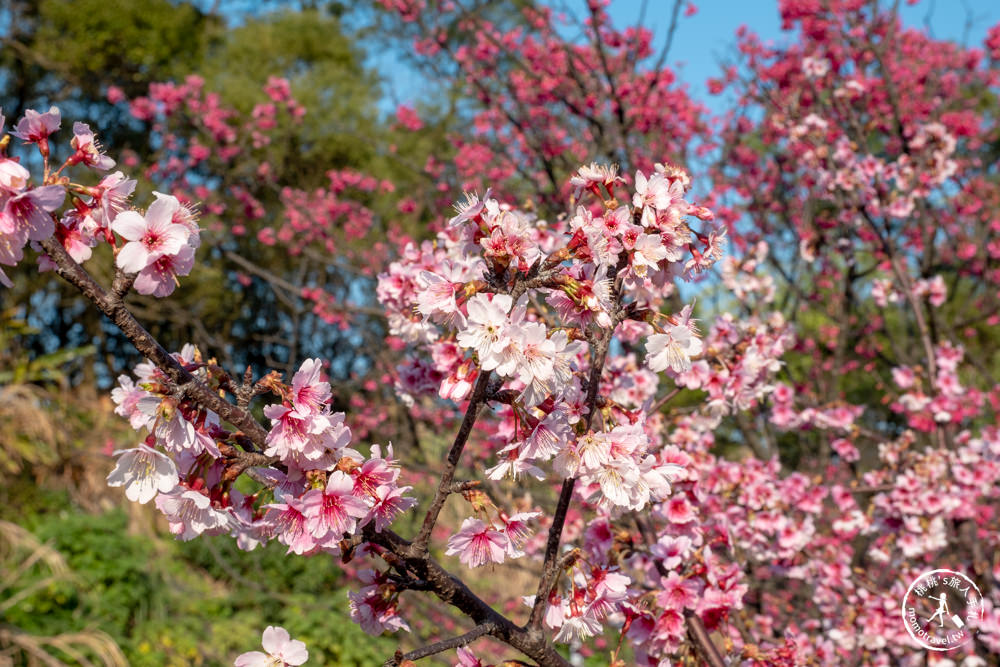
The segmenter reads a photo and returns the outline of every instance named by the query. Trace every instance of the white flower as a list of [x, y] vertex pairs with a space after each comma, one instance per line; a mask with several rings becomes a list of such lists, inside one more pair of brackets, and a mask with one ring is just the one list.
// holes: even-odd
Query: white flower
[[529, 385], [534, 378], [544, 382], [552, 377], [553, 369], [553, 358], [555, 354], [555, 343], [547, 338], [547, 331], [544, 324], [537, 322], [528, 322], [509, 330], [510, 342], [503, 352], [501, 361], [496, 370], [501, 376], [510, 377], [517, 375], [522, 382]]
[[671, 183], [661, 173], [655, 172], [649, 179], [640, 171], [636, 171], [635, 192], [633, 199], [633, 205], [638, 208], [650, 206], [658, 211], [663, 211], [669, 208], [674, 198], [671, 188]]
[[668, 253], [659, 234], [641, 234], [635, 241], [632, 258], [632, 267], [637, 276], [645, 276], [648, 268], [657, 269], [659, 261], [665, 259]]
[[499, 463], [495, 466], [486, 470], [485, 474], [488, 479], [495, 480], [500, 480], [508, 477], [516, 481], [520, 479], [521, 475], [526, 473], [540, 481], [545, 480], [545, 473], [539, 468], [533, 464], [533, 460], [524, 456], [518, 447], [519, 443], [512, 443], [499, 452]]
[[600, 621], [589, 613], [588, 609], [583, 615], [566, 617], [557, 634], [553, 637], [553, 641], [557, 643], [568, 643], [576, 639], [586, 639], [599, 633], [603, 630]]
[[131, 427], [137, 430], [151, 425], [155, 422], [155, 416], [148, 414], [140, 409], [140, 401], [149, 396], [149, 392], [136, 385], [131, 378], [125, 375], [120, 375], [118, 379], [120, 385], [111, 391], [112, 400], [116, 403], [115, 413], [129, 419]]
[[802, 70], [807, 78], [814, 79], [823, 77], [830, 69], [830, 63], [827, 59], [806, 56], [802, 62]]
[[583, 345], [580, 341], [569, 342], [566, 331], [558, 330], [547, 341], [553, 345], [550, 355], [552, 362], [552, 373], [544, 380], [536, 375], [532, 376], [531, 381], [527, 382], [522, 394], [522, 401], [526, 407], [532, 407], [542, 402], [550, 395], [560, 397], [568, 387], [573, 377], [571, 365]]
[[691, 369], [691, 357], [696, 356], [701, 353], [703, 348], [701, 340], [694, 335], [689, 327], [684, 325], [669, 325], [664, 333], [650, 336], [646, 344], [647, 355], [646, 360], [648, 367], [655, 372], [659, 372], [669, 368], [676, 373], [686, 372]]
[[468, 320], [465, 329], [457, 333], [457, 339], [460, 346], [475, 349], [479, 357], [482, 367], [487, 370], [495, 368], [501, 361], [500, 357], [510, 340], [507, 330], [509, 324], [507, 314], [511, 309], [513, 302], [511, 296], [501, 294], [493, 295], [492, 301], [486, 294], [477, 294], [468, 301]]
[[421, 271], [417, 283], [421, 288], [416, 296], [417, 304], [416, 310], [426, 319], [434, 314], [450, 315], [457, 312], [457, 306], [454, 286], [452, 282], [434, 273], [427, 271]]
[[575, 195], [577, 198], [582, 190], [593, 185], [605, 185], [609, 186], [616, 182], [621, 181], [621, 179], [617, 174], [617, 165], [609, 165], [592, 163], [588, 166], [581, 166], [570, 180], [570, 184], [574, 186], [575, 190]]
[[[600, 486], [601, 492], [600, 501], [614, 505], [628, 507], [634, 504], [630, 497], [633, 493], [633, 488], [641, 482], [640, 472], [634, 462], [629, 459], [619, 459], [598, 467], [593, 476]], [[640, 509], [648, 497], [648, 488], [641, 502], [636, 503], [634, 509]]]
[[566, 413], [560, 409], [556, 409], [544, 418], [535, 428], [525, 443], [523, 454], [527, 458], [535, 459], [548, 460], [558, 453], [573, 437], [573, 431], [569, 424]]
[[230, 520], [229, 515], [213, 508], [210, 499], [205, 494], [178, 486], [173, 492], [159, 494], [156, 499], [156, 507], [167, 517], [170, 531], [182, 541], [187, 541], [207, 531], [212, 531], [213, 534], [228, 527]]
[[239, 656], [234, 663], [235, 667], [280, 667], [301, 665], [308, 660], [308, 651], [304, 642], [291, 639], [290, 634], [283, 627], [269, 626], [263, 632], [262, 645], [267, 654], [258, 651], [248, 652]]
[[145, 504], [155, 497], [159, 491], [165, 493], [172, 491], [180, 481], [175, 464], [169, 457], [141, 443], [137, 448], [114, 452], [119, 456], [115, 469], [107, 476], [108, 485], [114, 487], [125, 486], [126, 497], [131, 501]]
[[490, 197], [492, 191], [488, 189], [481, 200], [476, 193], [465, 193], [465, 201], [456, 203], [455, 208], [458, 214], [450, 219], [448, 225], [452, 227], [477, 217], [483, 210], [486, 202]]

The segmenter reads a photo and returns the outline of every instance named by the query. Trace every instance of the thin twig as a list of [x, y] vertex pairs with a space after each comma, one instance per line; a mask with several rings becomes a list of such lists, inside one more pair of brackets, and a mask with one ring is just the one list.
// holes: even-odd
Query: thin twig
[[448, 453], [445, 468], [441, 476], [435, 496], [424, 518], [421, 529], [415, 538], [411, 549], [414, 555], [420, 555], [426, 552], [431, 533], [446, 499], [451, 492], [451, 486], [458, 463], [480, 410], [485, 403], [486, 391], [492, 372], [481, 371], [458, 432]]
[[492, 633], [495, 629], [495, 625], [491, 623], [486, 623], [477, 626], [470, 631], [462, 635], [448, 639], [439, 641], [403, 654], [398, 650], [394, 657], [384, 662], [382, 667], [397, 667], [407, 660], [414, 661], [449, 650], [459, 648], [467, 645], [478, 638]]

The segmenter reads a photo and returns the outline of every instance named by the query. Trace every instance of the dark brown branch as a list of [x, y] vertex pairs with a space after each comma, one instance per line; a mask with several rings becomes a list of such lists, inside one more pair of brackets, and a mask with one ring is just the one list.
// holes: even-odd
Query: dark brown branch
[[551, 591], [558, 581], [558, 575], [561, 570], [556, 562], [561, 536], [569, 506], [577, 478], [570, 478], [564, 480], [548, 535], [543, 569], [532, 610], [527, 624], [528, 628], [539, 628], [541, 624]]
[[472, 592], [464, 582], [446, 570], [425, 552], [415, 554], [412, 544], [390, 530], [376, 532], [370, 523], [363, 531], [364, 539], [397, 555], [407, 570], [417, 579], [429, 583], [429, 588], [441, 601], [454, 607], [470, 618], [478, 625], [490, 624], [494, 627], [490, 635], [521, 652], [543, 667], [569, 667], [570, 663], [548, 644], [542, 634], [519, 627], [495, 610]]
[[496, 629], [491, 622], [477, 626], [467, 633], [450, 639], [442, 640], [406, 653], [397, 651], [394, 657], [384, 662], [382, 667], [397, 667], [407, 660], [414, 661], [449, 650], [459, 648], [467, 645], [479, 637], [490, 634]]
[[[415, 556], [426, 552], [432, 530], [447, 498], [450, 494], [456, 469], [479, 413], [487, 400], [492, 372], [481, 370], [458, 432], [446, 459], [446, 464], [433, 500], [426, 514], [420, 530], [414, 540], [411, 549]], [[515, 301], [529, 289], [548, 286], [561, 271], [559, 266], [540, 272], [529, 277], [519, 276], [510, 292], [511, 299]]]
[[689, 637], [692, 639], [701, 652], [707, 663], [712, 667], [726, 667], [726, 664], [721, 654], [716, 646], [712, 641], [706, 628], [702, 620], [695, 612], [690, 609], [685, 609], [684, 615], [687, 624]]
[[654, 74], [650, 81], [647, 91], [647, 96], [653, 90], [660, 80], [659, 74], [663, 70], [670, 51], [679, 21], [678, 20], [682, 0], [675, 0], [672, 10], [670, 25], [667, 32], [666, 40], [662, 49], [659, 54], [655, 64], [651, 70]]
[[[548, 601], [548, 596], [557, 582], [558, 573], [556, 559], [569, 506], [575, 486], [576, 478], [564, 480], [548, 535], [542, 573], [533, 607], [526, 627], [539, 631]], [[591, 368], [587, 388], [586, 404], [588, 411], [585, 421], [585, 429], [590, 429], [596, 409], [601, 377], [606, 357], [615, 328], [620, 321], [621, 313], [615, 313], [611, 326], [604, 330], [598, 340], [591, 344], [590, 355]], [[614, 291], [616, 305], [620, 297], [620, 284], [616, 283]]]
[[[263, 448], [267, 432], [248, 412], [229, 402], [210, 389], [189, 372], [148, 333], [126, 307], [121, 295], [125, 294], [132, 279], [117, 271], [111, 293], [105, 291], [88, 272], [71, 258], [61, 244], [54, 237], [42, 241], [41, 245], [55, 264], [57, 273], [75, 287], [117, 326], [138, 351], [155, 364], [176, 386], [184, 388], [185, 395], [204, 407], [212, 410], [224, 420], [237, 427], [259, 448]], [[265, 456], [262, 461], [253, 465], [265, 465], [277, 460]]]

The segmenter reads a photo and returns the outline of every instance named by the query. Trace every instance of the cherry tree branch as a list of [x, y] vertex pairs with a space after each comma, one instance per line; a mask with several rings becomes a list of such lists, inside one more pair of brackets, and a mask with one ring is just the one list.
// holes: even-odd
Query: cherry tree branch
[[[569, 506], [576, 482], [575, 477], [564, 480], [551, 526], [548, 534], [541, 578], [527, 626], [535, 631], [539, 630], [548, 602], [549, 594], [557, 582], [559, 569], [556, 560]], [[613, 294], [616, 311], [613, 315], [611, 325], [602, 331], [596, 342], [591, 344], [590, 353], [590, 372], [585, 403], [588, 409], [585, 419], [585, 429], [590, 429], [596, 409], [601, 379], [606, 358], [615, 329], [622, 317], [621, 301], [621, 277], [615, 280]], [[616, 268], [616, 273], [620, 275], [628, 259], [624, 257]]]
[[394, 657], [384, 662], [382, 667], [398, 667], [405, 661], [414, 661], [449, 650], [465, 646], [481, 636], [492, 634], [496, 627], [491, 623], [486, 623], [477, 626], [465, 634], [428, 645], [403, 654], [401, 651], [397, 651]]
[[[426, 583], [439, 599], [459, 609], [481, 626], [485, 625], [491, 635], [520, 651], [543, 666], [565, 667], [570, 664], [540, 636], [518, 627], [479, 598], [460, 580], [426, 555], [426, 540], [446, 497], [451, 491], [455, 468], [476, 416], [483, 403], [490, 373], [482, 373], [449, 459], [455, 461], [445, 470], [439, 492], [425, 522], [428, 533], [422, 548], [408, 542], [388, 529], [376, 533], [371, 523], [364, 531], [365, 539], [385, 549], [402, 560], [407, 570]], [[56, 272], [73, 285], [119, 328], [137, 350], [153, 362], [190, 398], [241, 429], [248, 440], [261, 448], [268, 433], [247, 411], [227, 401], [207, 387], [188, 371], [153, 338], [132, 315], [122, 300], [132, 279], [118, 270], [111, 293], [103, 289], [88, 272], [70, 257], [58, 240], [52, 238], [42, 241], [42, 246], [56, 265]], [[233, 447], [232, 454], [248, 466], [263, 466], [275, 463], [276, 459], [253, 452], [240, 452]]]
[[545, 639], [543, 635], [518, 626], [498, 612], [471, 591], [463, 581], [446, 570], [425, 552], [418, 553], [413, 549], [414, 545], [387, 528], [377, 533], [370, 524], [364, 528], [364, 539], [387, 550], [400, 558], [402, 564], [415, 578], [427, 583], [427, 589], [434, 593], [441, 601], [456, 608], [470, 618], [478, 625], [488, 624], [492, 626], [490, 635], [520, 651], [543, 667], [566, 667], [570, 665]]
[[425, 554], [431, 533], [446, 499], [451, 492], [451, 487], [457, 466], [480, 410], [484, 405], [491, 372], [481, 371], [458, 432], [448, 454], [435, 496], [425, 516], [421, 528], [409, 550], [416, 555]]
[[[448, 454], [435, 496], [425, 516], [420, 530], [414, 540], [410, 551], [416, 555], [426, 553], [431, 533], [446, 500], [451, 491], [456, 469], [479, 413], [488, 400], [488, 391], [492, 372], [481, 370], [458, 432]], [[546, 286], [559, 274], [561, 268], [557, 266], [540, 271], [541, 263], [536, 263], [526, 276], [519, 275], [510, 291], [511, 298], [515, 301], [530, 289]]]
[[[117, 326], [138, 351], [155, 364], [188, 397], [218, 414], [221, 418], [239, 428], [262, 451], [268, 431], [257, 422], [249, 412], [229, 402], [210, 389], [187, 370], [137, 321], [122, 300], [135, 278], [117, 270], [110, 293], [106, 291], [85, 269], [72, 259], [59, 241], [53, 237], [41, 241], [42, 247], [55, 264], [57, 274], [75, 287]], [[255, 457], [253, 465], [274, 463], [278, 459], [271, 457]], [[235, 450], [238, 457], [243, 453]]]

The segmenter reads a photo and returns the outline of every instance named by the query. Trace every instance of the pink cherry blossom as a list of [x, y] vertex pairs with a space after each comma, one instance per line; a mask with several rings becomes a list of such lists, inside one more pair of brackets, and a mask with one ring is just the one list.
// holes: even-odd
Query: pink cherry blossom
[[14, 239], [23, 238], [22, 246], [27, 240], [40, 241], [51, 237], [55, 231], [55, 225], [50, 214], [61, 206], [65, 198], [66, 192], [62, 186], [51, 185], [33, 188], [14, 195], [5, 197], [0, 194], [2, 205], [0, 212], [0, 234]]
[[508, 517], [502, 514], [499, 518], [503, 524], [503, 531], [506, 535], [508, 542], [507, 550], [509, 558], [520, 558], [523, 554], [522, 548], [524, 544], [533, 532], [528, 526], [528, 522], [536, 519], [541, 516], [541, 512], [521, 512]]
[[298, 411], [310, 411], [314, 414], [319, 412], [329, 404], [331, 394], [329, 382], [320, 381], [323, 365], [319, 359], [306, 359], [292, 378], [292, 401]]
[[212, 501], [204, 494], [194, 490], [176, 487], [172, 492], [160, 492], [155, 499], [156, 506], [167, 518], [171, 532], [181, 540], [188, 541], [202, 534], [215, 534], [227, 531], [229, 524], [229, 518], [225, 513], [212, 507]]
[[[118, 267], [130, 273], [139, 273], [162, 257], [178, 255], [186, 245], [190, 233], [184, 226], [175, 224], [172, 219], [177, 206], [165, 199], [157, 199], [149, 208], [144, 216], [134, 211], [126, 211], [117, 215], [110, 228], [128, 241], [119, 251], [116, 262]], [[151, 279], [150, 286], [157, 282]]]
[[349, 476], [339, 470], [330, 473], [325, 489], [313, 489], [306, 493], [301, 500], [303, 514], [307, 517], [310, 531], [313, 538], [322, 546], [332, 547], [343, 538], [345, 534], [353, 534], [357, 526], [357, 521], [368, 514], [370, 508], [363, 500], [353, 495], [354, 484]]
[[468, 567], [478, 567], [488, 563], [502, 563], [510, 545], [509, 537], [503, 532], [497, 530], [478, 519], [469, 517], [463, 521], [460, 531], [452, 536], [448, 541], [448, 548], [445, 555], [459, 555], [459, 560]]
[[458, 660], [455, 667], [484, 667], [482, 661], [474, 655], [472, 651], [465, 647], [459, 647], [456, 652]]
[[366, 585], [357, 592], [349, 592], [351, 618], [368, 634], [377, 636], [387, 632], [402, 630], [410, 631], [409, 626], [399, 614], [397, 607], [397, 594], [391, 594], [387, 588], [387, 578], [384, 573], [379, 573], [372, 570], [366, 570], [359, 573], [359, 579]]
[[485, 205], [485, 201], [489, 199], [491, 194], [488, 189], [481, 200], [475, 193], [466, 193], [466, 198], [464, 202], [457, 203], [455, 207], [457, 214], [448, 221], [449, 226], [455, 226], [467, 221], [472, 220], [479, 216], [482, 212]]
[[188, 276], [194, 265], [195, 250], [190, 245], [182, 245], [176, 254], [164, 254], [151, 261], [147, 266], [140, 271], [134, 283], [135, 289], [139, 294], [150, 295], [160, 298], [171, 295], [177, 285], [177, 276]]
[[363, 523], [374, 520], [375, 532], [380, 532], [390, 524], [399, 515], [417, 504], [416, 498], [402, 495], [413, 489], [409, 486], [399, 487], [383, 485], [377, 488], [373, 495], [374, 505], [369, 512]]
[[294, 553], [300, 555], [312, 552], [317, 546], [317, 542], [313, 536], [311, 529], [312, 523], [306, 515], [307, 509], [304, 499], [286, 496], [283, 502], [272, 503], [266, 506], [270, 514], [273, 513], [273, 524], [275, 534], [280, 542], [288, 547], [288, 553]]
[[28, 143], [39, 143], [46, 142], [49, 136], [59, 129], [61, 122], [61, 115], [58, 107], [52, 106], [47, 112], [41, 113], [31, 109], [26, 110], [25, 115], [17, 124], [16, 129], [11, 133]]
[[74, 137], [71, 141], [71, 146], [77, 151], [70, 159], [70, 163], [79, 162], [99, 170], [105, 171], [115, 166], [115, 161], [102, 153], [94, 135], [86, 123], [75, 122], [73, 127]]

